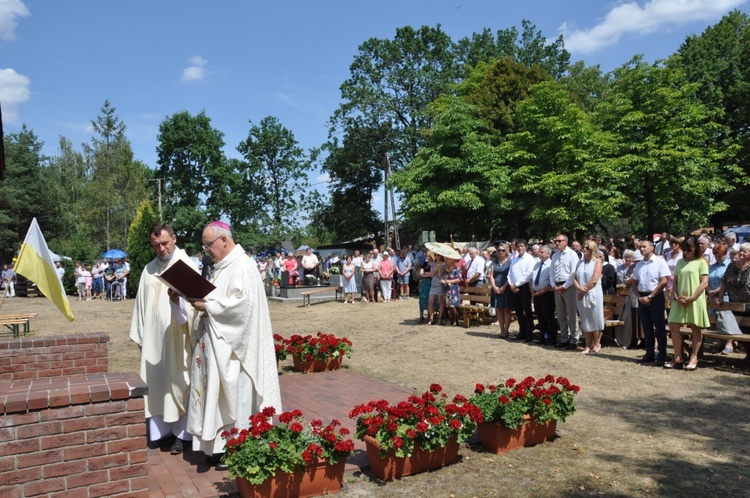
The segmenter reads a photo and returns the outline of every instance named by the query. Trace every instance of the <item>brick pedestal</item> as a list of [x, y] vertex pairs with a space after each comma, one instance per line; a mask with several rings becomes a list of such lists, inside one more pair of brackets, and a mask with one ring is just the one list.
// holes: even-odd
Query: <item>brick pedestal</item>
[[148, 496], [148, 477], [143, 396], [147, 393], [146, 386], [137, 374], [87, 373], [61, 377], [47, 374], [51, 372], [83, 368], [100, 369], [103, 363], [106, 372], [106, 346], [108, 339], [105, 333], [44, 338], [0, 340], [0, 462], [0, 497], [51, 497]]

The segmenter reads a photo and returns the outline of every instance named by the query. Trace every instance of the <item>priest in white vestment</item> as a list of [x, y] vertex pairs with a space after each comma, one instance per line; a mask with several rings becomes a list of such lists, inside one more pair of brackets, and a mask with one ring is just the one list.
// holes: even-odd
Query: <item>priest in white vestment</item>
[[141, 348], [140, 374], [148, 387], [148, 393], [145, 397], [145, 415], [148, 421], [149, 440], [169, 443], [173, 434], [176, 438], [170, 452], [177, 454], [183, 451], [182, 441], [189, 441], [193, 438], [187, 431], [187, 415], [189, 379], [189, 363], [192, 353], [192, 343], [187, 320], [177, 321], [173, 318], [167, 286], [156, 277], [178, 260], [182, 260], [198, 272], [195, 263], [185, 252], [176, 246], [176, 237], [172, 228], [167, 224], [158, 224], [151, 231], [150, 240], [157, 257], [145, 266], [141, 276], [131, 323], [130, 338]]
[[194, 322], [194, 349], [192, 365], [188, 423], [188, 430], [194, 436], [193, 449], [214, 457], [209, 462], [217, 463], [216, 455], [223, 453], [224, 441], [219, 434], [234, 427], [246, 428], [249, 424], [249, 417], [266, 407], [273, 406], [278, 414], [282, 412], [280, 391], [270, 317], [263, 282], [254, 259], [246, 255], [242, 247], [234, 242], [230, 228], [225, 222], [213, 222], [206, 227], [202, 235], [204, 250], [214, 261], [212, 281], [216, 288], [202, 300], [188, 299], [196, 311]]

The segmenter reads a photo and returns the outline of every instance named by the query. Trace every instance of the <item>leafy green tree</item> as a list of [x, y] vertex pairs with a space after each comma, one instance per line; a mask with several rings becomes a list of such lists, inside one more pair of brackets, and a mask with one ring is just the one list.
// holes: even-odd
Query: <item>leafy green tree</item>
[[278, 245], [287, 237], [291, 227], [297, 227], [301, 204], [304, 200], [304, 190], [309, 187], [308, 174], [311, 168], [311, 159], [298, 144], [292, 132], [283, 126], [277, 118], [269, 116], [262, 119], [258, 125], [251, 125], [247, 139], [239, 144], [237, 149], [242, 155], [241, 169], [235, 172], [239, 177], [239, 181], [234, 182], [236, 199], [241, 201], [232, 213], [234, 228], [241, 234], [247, 231], [247, 220], [254, 220], [253, 233], [265, 235], [265, 242], [269, 245]]
[[427, 105], [443, 93], [449, 93], [452, 85], [458, 81], [459, 68], [455, 60], [451, 38], [438, 27], [423, 26], [417, 30], [411, 27], [397, 28], [394, 39], [383, 39], [371, 38], [362, 44], [350, 67], [351, 76], [341, 86], [342, 103], [331, 119], [332, 137], [337, 132], [345, 133], [353, 127], [370, 128], [379, 130], [388, 129], [389, 133], [383, 138], [392, 156], [394, 169], [398, 169], [413, 159], [424, 140], [421, 133], [433, 124], [427, 110]]
[[212, 127], [210, 118], [203, 111], [194, 117], [185, 110], [174, 114], [163, 121], [160, 125], [157, 139], [159, 143], [157, 147], [158, 176], [163, 179], [163, 192], [167, 201], [163, 211], [163, 220], [171, 224], [182, 241], [184, 248], [193, 251], [199, 251], [201, 231], [211, 218], [219, 218], [225, 208], [222, 202], [217, 202], [214, 197], [227, 188], [228, 181], [226, 177], [227, 167], [222, 149], [224, 145], [223, 133]]
[[519, 214], [528, 220], [527, 234], [545, 236], [559, 232], [581, 232], [603, 222], [619, 217], [620, 209], [629, 201], [621, 189], [626, 176], [625, 171], [616, 169], [610, 159], [615, 149], [614, 138], [611, 133], [597, 129], [591, 120], [591, 116], [573, 102], [572, 96], [558, 83], [549, 81], [533, 86], [527, 99], [518, 104], [514, 117], [518, 130], [508, 138], [507, 154], [513, 158], [514, 168], [512, 175], [514, 206], [522, 208]]
[[[695, 94], [703, 103], [712, 120], [725, 128], [726, 133], [721, 139], [727, 144], [738, 144], [741, 148], [737, 154], [725, 159], [730, 164], [735, 162], [743, 166], [742, 178], [727, 177], [727, 181], [732, 184], [747, 178], [750, 173], [750, 114], [747, 103], [750, 98], [750, 72], [747, 61], [750, 56], [750, 18], [737, 9], [724, 16], [717, 24], [709, 27], [700, 35], [689, 35], [681, 45], [675, 57], [670, 58], [669, 64], [679, 68], [684, 72], [688, 81], [700, 84]], [[746, 201], [746, 190], [736, 189], [717, 197], [729, 208], [713, 214], [712, 221], [719, 231], [727, 218], [736, 221], [750, 219], [750, 206]]]
[[329, 174], [330, 203], [315, 210], [314, 221], [330, 231], [334, 240], [341, 241], [351, 240], [370, 234], [377, 233], [382, 225], [372, 203], [372, 196], [383, 182], [385, 157], [388, 152], [386, 137], [390, 130], [385, 124], [377, 128], [363, 127], [353, 124], [346, 132], [341, 142], [334, 138], [324, 147], [328, 154], [321, 168]]
[[40, 142], [34, 132], [23, 125], [19, 133], [5, 134], [4, 141], [6, 167], [4, 179], [0, 181], [0, 258], [8, 263], [19, 249], [31, 222], [32, 218], [36, 217], [46, 239], [54, 238], [59, 232], [57, 215], [59, 211], [53, 197], [45, 194], [55, 189], [47, 164], [47, 158], [42, 154], [43, 142]]
[[464, 95], [468, 102], [477, 106], [479, 115], [488, 122], [500, 137], [514, 130], [513, 116], [517, 104], [528, 97], [530, 87], [537, 83], [552, 79], [549, 75], [536, 66], [528, 67], [508, 57], [504, 57], [489, 64], [479, 64], [459, 86], [458, 91], [459, 95]]
[[435, 126], [427, 132], [428, 145], [422, 148], [409, 166], [393, 174], [388, 181], [403, 194], [402, 210], [411, 223], [429, 230], [435, 230], [439, 237], [446, 238], [451, 234], [459, 238], [487, 235], [491, 228], [490, 222], [499, 218], [510, 208], [510, 200], [506, 197], [509, 190], [509, 172], [501, 148], [493, 144], [493, 134], [487, 122], [476, 117], [478, 109], [457, 96], [449, 101], [446, 109], [435, 117]]
[[138, 288], [141, 274], [144, 268], [154, 257], [154, 251], [151, 245], [150, 232], [153, 226], [158, 222], [158, 218], [153, 209], [150, 201], [147, 199], [142, 201], [135, 218], [131, 224], [129, 231], [128, 238], [127, 252], [130, 265], [129, 288], [134, 295]]
[[587, 67], [583, 61], [578, 61], [568, 67], [568, 73], [558, 80], [563, 87], [570, 93], [573, 101], [584, 110], [589, 113], [595, 112], [597, 106], [606, 93], [609, 83], [609, 78], [602, 73], [599, 65]]
[[598, 110], [597, 118], [602, 128], [614, 132], [617, 148], [611, 160], [613, 169], [627, 173], [627, 179], [623, 192], [630, 201], [625, 212], [635, 228], [645, 228], [650, 237], [657, 231], [667, 230], [671, 233], [678, 233], [697, 226], [704, 226], [709, 216], [728, 207], [717, 197], [735, 187], [725, 179], [731, 174], [742, 176], [742, 170], [728, 161], [737, 149], [723, 145], [721, 138], [726, 131], [724, 127], [711, 120], [708, 110], [697, 98], [698, 84], [687, 82], [684, 73], [672, 65], [646, 64], [641, 56], [636, 56], [630, 62], [615, 70], [611, 90]]
[[49, 241], [50, 244], [55, 244], [60, 253], [79, 261], [89, 261], [101, 256], [103, 245], [101, 223], [92, 224], [92, 220], [88, 214], [95, 200], [89, 198], [89, 194], [96, 191], [88, 186], [91, 181], [91, 165], [83, 154], [75, 150], [70, 140], [61, 136], [59, 141], [58, 154], [50, 158], [50, 171], [53, 178], [53, 188], [49, 193], [60, 207], [58, 222], [60, 227], [59, 236]]
[[475, 33], [458, 41], [455, 49], [457, 60], [461, 65], [471, 69], [480, 63], [489, 63], [496, 59], [509, 57], [528, 68], [536, 66], [556, 79], [562, 77], [568, 69], [570, 54], [565, 50], [562, 34], [554, 42], [548, 43], [546, 39], [531, 21], [523, 19], [522, 24], [522, 31], [520, 35], [517, 28], [513, 27], [497, 31], [494, 38], [490, 29], [484, 29], [482, 33]]

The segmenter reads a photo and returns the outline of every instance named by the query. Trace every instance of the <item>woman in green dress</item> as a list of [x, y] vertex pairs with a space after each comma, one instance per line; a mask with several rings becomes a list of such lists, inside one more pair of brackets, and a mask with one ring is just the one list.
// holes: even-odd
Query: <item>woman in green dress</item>
[[682, 325], [686, 325], [692, 330], [692, 350], [686, 370], [696, 370], [698, 362], [698, 354], [702, 341], [701, 329], [709, 327], [709, 321], [705, 291], [708, 285], [709, 264], [699, 250], [697, 236], [689, 235], [682, 243], [683, 258], [676, 263], [673, 285], [671, 291], [671, 307], [668, 319], [670, 332], [674, 349], [674, 356], [672, 362], [664, 364], [665, 368], [681, 368], [683, 364], [682, 354], [683, 344], [682, 336], [679, 330]]

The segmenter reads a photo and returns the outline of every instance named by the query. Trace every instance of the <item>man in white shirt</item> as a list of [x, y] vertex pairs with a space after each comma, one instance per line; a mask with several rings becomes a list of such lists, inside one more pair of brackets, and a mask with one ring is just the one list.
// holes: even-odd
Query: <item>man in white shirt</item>
[[477, 248], [471, 247], [468, 252], [470, 258], [467, 271], [466, 280], [468, 286], [476, 287], [484, 285], [484, 276], [485, 260], [478, 252]]
[[535, 263], [533, 257], [526, 252], [527, 244], [525, 240], [520, 239], [517, 241], [516, 248], [518, 255], [511, 262], [508, 278], [509, 289], [511, 292], [511, 302], [519, 324], [519, 334], [512, 339], [528, 342], [532, 342], [532, 334], [534, 328], [531, 301], [531, 293], [529, 279]]
[[711, 241], [707, 235], [703, 235], [698, 239], [700, 251], [707, 260], [709, 265], [717, 263], [715, 257], [713, 254]]
[[554, 296], [558, 322], [560, 330], [560, 342], [555, 346], [561, 348], [576, 349], [580, 336], [580, 331], [578, 326], [576, 302], [577, 296], [576, 289], [573, 283], [573, 275], [579, 260], [578, 256], [572, 248], [568, 247], [568, 237], [564, 234], [558, 234], [554, 240], [557, 251], [551, 257], [551, 277], [555, 292]]
[[62, 266], [60, 261], [55, 261], [56, 268], [55, 270], [60, 280], [62, 281], [65, 273], [65, 269]]
[[537, 342], [542, 345], [556, 345], [558, 325], [555, 315], [554, 281], [552, 281], [550, 256], [552, 250], [546, 245], [542, 245], [538, 250], [540, 261], [535, 264], [530, 277], [531, 292], [534, 302], [534, 306], [537, 316], [541, 335]]
[[[671, 274], [665, 259], [654, 255], [654, 246], [651, 241], [645, 240], [639, 243], [639, 248], [643, 257], [642, 261], [637, 264], [632, 278], [634, 290], [639, 296], [638, 312], [644, 333], [644, 340], [646, 352], [642, 360], [645, 363], [655, 362], [656, 366], [663, 366], [665, 362], [667, 345], [667, 339], [665, 319], [665, 295], [663, 291]], [[658, 352], [654, 353], [655, 341], [658, 345]]]
[[317, 276], [317, 270], [319, 263], [319, 261], [316, 255], [312, 253], [312, 249], [308, 247], [305, 254], [302, 259], [302, 263], [304, 275], [302, 276], [312, 275]]

